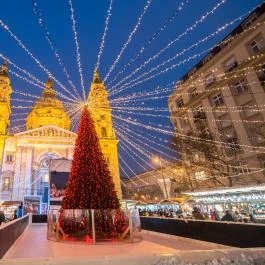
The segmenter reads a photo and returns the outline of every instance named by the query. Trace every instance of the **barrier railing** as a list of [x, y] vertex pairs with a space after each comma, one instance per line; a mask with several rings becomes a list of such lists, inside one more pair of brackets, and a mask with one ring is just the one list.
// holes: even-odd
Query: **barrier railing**
[[254, 247], [265, 247], [265, 241], [264, 237], [265, 233], [265, 225], [263, 224], [245, 223], [203, 220], [183, 219], [164, 218], [158, 217], [141, 217], [141, 223], [142, 229], [166, 234], [178, 236], [226, 245], [237, 247], [247, 248]]
[[29, 216], [27, 215], [9, 222], [0, 226], [0, 257], [1, 259], [4, 255], [13, 244], [24, 231], [27, 226], [29, 222]]
[[47, 237], [49, 240], [60, 241], [76, 241], [93, 244], [103, 242], [131, 243], [140, 241], [142, 238], [140, 220], [138, 210], [104, 209], [64, 209], [59, 210], [50, 210], [48, 213], [48, 221]]

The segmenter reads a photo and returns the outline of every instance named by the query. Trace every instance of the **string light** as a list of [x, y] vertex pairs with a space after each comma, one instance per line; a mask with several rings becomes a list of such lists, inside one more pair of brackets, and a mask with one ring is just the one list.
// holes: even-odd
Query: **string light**
[[[120, 168], [123, 173], [124, 171], [124, 173], [129, 180], [136, 186], [137, 186], [137, 183], [133, 181], [133, 180], [127, 173], [124, 169], [120, 163]], [[119, 160], [121, 156], [119, 154]]]
[[64, 73], [68, 82], [76, 94], [76, 96], [80, 99], [81, 99], [79, 94], [76, 89], [71, 79], [67, 69], [64, 64], [62, 59], [58, 51], [53, 42], [50, 34], [46, 25], [45, 24], [44, 20], [39, 8], [36, 0], [32, 0], [33, 8], [33, 10], [35, 14], [37, 17], [38, 23], [43, 30], [44, 34], [45, 34], [45, 38], [47, 41], [57, 61]]
[[144, 44], [137, 53], [136, 52], [133, 56], [129, 61], [123, 68], [122, 70], [118, 72], [114, 78], [106, 85], [109, 86], [127, 69], [127, 67], [131, 66], [144, 51], [148, 46], [150, 46], [153, 41], [158, 38], [163, 31], [165, 31], [169, 24], [176, 18], [178, 13], [183, 10], [185, 5], [190, 2], [188, 1], [190, 0], [186, 0], [182, 2], [181, 2], [174, 12], [163, 24], [152, 36], [148, 41], [144, 43]]
[[[25, 77], [23, 77], [16, 72], [10, 69], [9, 68], [9, 73], [10, 73], [17, 77], [18, 78], [23, 80], [24, 81], [25, 81], [30, 84], [40, 88], [43, 89], [43, 86], [41, 86], [38, 84], [37, 84], [30, 80]], [[56, 91], [56, 94], [60, 97], [67, 100], [72, 102], [76, 102], [76, 100], [74, 100], [66, 96], [60, 92], [58, 91]], [[25, 93], [25, 95], [29, 95], [29, 93]]]
[[[119, 158], [125, 165], [133, 174], [133, 175], [137, 175], [136, 174], [131, 168], [128, 164], [129, 163], [125, 163], [127, 162], [120, 156]], [[146, 184], [148, 183], [140, 179], [144, 184]]]
[[18, 44], [35, 62], [41, 69], [45, 71], [48, 76], [52, 77], [53, 80], [64, 90], [72, 97], [75, 99], [77, 99], [74, 95], [61, 84], [52, 74], [45, 66], [43, 66], [39, 59], [36, 58], [28, 49], [23, 43], [9, 28], [1, 19], [0, 21], [0, 26], [2, 26], [2, 28], [6, 30], [9, 34]]
[[[143, 143], [141, 140], [141, 146], [144, 145], [146, 145], [146, 141], [151, 143], [152, 146], [150, 147], [153, 147], [153, 145], [158, 145], [169, 150], [169, 151], [173, 151], [172, 150], [165, 146], [161, 145], [157, 143], [157, 140], [161, 140], [161, 138], [159, 138], [151, 136], [151, 137], [156, 139], [156, 141], [153, 141], [151, 140], [147, 137], [146, 136], [144, 137], [134, 132], [136, 131], [134, 130], [128, 130], [128, 134], [125, 135], [130, 136], [131, 136], [131, 134], [136, 134], [136, 136], [141, 138], [145, 141]], [[231, 168], [243, 169], [243, 166], [239, 166], [227, 165]], [[249, 166], [248, 169], [253, 170], [259, 170], [262, 168], [254, 167], [249, 168]], [[173, 159], [178, 161], [180, 159], [176, 159], [176, 158], [171, 156], [171, 161], [173, 157]], [[180, 154], [186, 154], [179, 151], [177, 152]], [[209, 161], [210, 164], [215, 164], [215, 162], [213, 162]], [[164, 155], [168, 155], [168, 153], [161, 153]], [[201, 166], [200, 167], [208, 170], [208, 169]], [[159, 154], [159, 152], [156, 148], [156, 152], [158, 152]], [[168, 142], [167, 140], [164, 141]], [[218, 161], [217, 164], [219, 164]], [[123, 128], [124, 130], [124, 127]]]
[[182, 34], [179, 34], [177, 38], [172, 41], [171, 41], [162, 49], [160, 49], [158, 53], [148, 59], [139, 67], [135, 70], [132, 72], [136, 73], [151, 62], [152, 61], [156, 59], [169, 48], [175, 43], [183, 37], [193, 30], [201, 23], [210, 15], [214, 14], [214, 13], [220, 6], [226, 2], [226, 0], [221, 0], [213, 7], [211, 11], [207, 11], [205, 14], [190, 27], [185, 30]]
[[[162, 129], [148, 125], [140, 123], [134, 120], [132, 120], [129, 118], [126, 119], [121, 117], [118, 115], [112, 115], [116, 118], [120, 120], [124, 121], [128, 123], [142, 127], [146, 129], [151, 130], [162, 133], [172, 136], [176, 136], [175, 135], [185, 138], [185, 137], [192, 140], [193, 141], [197, 141], [206, 142], [215, 145], [221, 145], [233, 148], [235, 144], [231, 144], [223, 141], [219, 141], [201, 138], [200, 137], [190, 136], [179, 133], [174, 134], [173, 132], [168, 130]], [[265, 149], [265, 147], [256, 146], [252, 146], [243, 144], [236, 144], [239, 146], [243, 149], [245, 148], [249, 148], [248, 151], [251, 152], [261, 153], [265, 153], [265, 151], [258, 151]]]
[[[171, 152], [173, 150], [168, 147], [157, 143], [157, 140], [161, 140], [161, 139], [156, 137], [152, 137], [152, 138], [156, 138], [156, 141], [153, 141], [148, 138], [150, 137], [144, 137], [136, 133], [135, 134], [135, 130], [129, 130], [125, 127], [128, 131], [128, 134], [126, 134], [128, 137], [133, 135], [134, 134], [138, 137], [143, 139], [145, 141], [140, 141], [141, 146], [144, 145], [146, 145], [146, 142], [150, 142], [149, 148], [153, 148], [154, 145], [158, 145], [158, 146], [166, 149]], [[163, 155], [164, 157], [165, 155], [167, 156], [169, 155], [171, 160], [179, 161], [180, 159], [175, 158], [177, 157], [172, 156], [167, 153], [162, 152], [162, 153], [157, 149], [155, 149], [156, 153], [159, 153]], [[236, 166], [229, 164], [227, 165], [231, 168], [241, 169], [244, 167], [242, 166]], [[254, 167], [248, 167], [249, 170], [258, 170], [262, 169], [263, 170], [262, 168]], [[215, 162], [208, 161], [208, 163], [212, 164], [216, 164], [215, 163], [222, 165], [217, 161]], [[182, 155], [186, 153], [179, 151], [178, 151], [179, 152], [177, 153]], [[200, 166], [200, 167], [205, 169], [205, 167]], [[121, 131], [123, 131], [124, 127], [123, 128]], [[168, 142], [167, 140], [164, 141]], [[136, 137], [135, 139], [137, 139]]]
[[132, 40], [133, 37], [136, 33], [138, 29], [141, 24], [142, 19], [149, 7], [152, 1], [153, 0], [147, 0], [146, 5], [144, 7], [143, 11], [138, 19], [136, 24], [134, 28], [130, 34], [127, 40], [124, 44], [120, 52], [116, 58], [114, 62], [110, 68], [108, 72], [103, 81], [105, 83], [111, 73], [114, 69], [116, 65], [119, 61], [124, 52]]
[[[123, 107], [128, 105], [124, 103], [126, 103], [131, 102], [129, 103], [141, 102], [142, 105], [144, 101], [151, 100], [155, 100], [159, 99], [168, 98], [169, 97], [168, 92], [172, 92], [173, 88], [167, 88], [160, 90], [160, 92], [147, 92], [135, 93], [131, 95], [133, 96], [126, 96], [121, 98], [117, 98], [110, 101], [113, 106], [120, 106], [122, 102]], [[197, 95], [199, 96], [201, 94], [211, 93], [211, 94], [215, 91], [220, 91], [229, 90], [232, 88], [231, 87], [227, 85], [219, 87], [217, 86], [207, 89], [197, 91]], [[191, 92], [187, 91], [187, 92], [184, 91], [180, 93], [174, 93], [174, 97], [177, 96], [182, 96], [186, 95], [190, 97], [191, 96], [193, 96], [193, 92]], [[261, 94], [263, 94], [263, 92], [254, 92], [256, 93], [248, 92], [250, 93], [244, 92], [244, 95]], [[248, 82], [248, 86], [259, 84], [261, 82], [257, 82], [256, 81], [252, 82]], [[159, 95], [163, 93], [167, 93], [167, 95], [149, 97], [152, 95]], [[223, 95], [222, 94], [223, 98], [230, 97], [229, 95]], [[256, 71], [256, 73], [262, 72], [262, 69]], [[245, 72], [242, 76], [243, 76], [248, 73]], [[240, 78], [241, 75], [236, 76]], [[220, 80], [217, 81], [220, 82]]]
[[40, 88], [42, 89], [43, 88], [43, 84], [42, 86], [32, 81], [27, 78], [20, 75], [16, 72], [10, 69], [9, 68], [9, 73], [10, 73], [18, 78], [23, 80], [24, 81], [25, 81], [30, 84]]
[[[134, 79], [124, 84], [118, 89], [111, 93], [109, 93], [114, 95], [129, 88], [130, 88], [142, 83], [154, 78], [159, 75], [163, 74], [179, 66], [197, 58], [210, 51], [213, 50], [216, 45], [214, 45], [214, 46], [188, 57], [181, 61], [165, 68], [165, 69], [158, 72], [152, 75], [137, 82], [134, 81], [136, 81], [150, 73], [159, 68], [163, 63], [163, 62], [159, 65], [153, 68], [149, 71]], [[246, 61], [253, 60], [257, 57], [262, 57], [264, 56], [262, 53], [261, 55], [251, 56]], [[223, 42], [223, 43], [227, 43], [230, 42], [233, 37], [232, 37], [228, 39], [224, 41]], [[265, 22], [265, 21], [263, 22], [264, 24]]]
[[[150, 159], [153, 155], [153, 151], [167, 157], [171, 161], [179, 161], [171, 153], [166, 151], [173, 151], [164, 144], [170, 142], [164, 139], [175, 135], [171, 127], [155, 122], [152, 125], [152, 122], [143, 123], [136, 119], [128, 117], [128, 113], [134, 116], [161, 117], [167, 118], [170, 116], [163, 112], [169, 112], [168, 108], [156, 107], [143, 107], [144, 103], [149, 100], [158, 100], [167, 97], [166, 93], [170, 93], [174, 88], [175, 81], [168, 87], [160, 87], [145, 89], [137, 93], [130, 93], [119, 98], [115, 95], [117, 91], [116, 87], [120, 89], [125, 87], [115, 84], [113, 91], [110, 95], [111, 99], [110, 102], [113, 107], [113, 123], [118, 135], [123, 140], [120, 145], [123, 150], [134, 162], [140, 166], [139, 160], [150, 166]], [[88, 102], [82, 102], [82, 99], [69, 101], [69, 97], [65, 96], [63, 104], [64, 104], [68, 115], [71, 116], [72, 124], [72, 128], [76, 127], [80, 113], [80, 109]], [[249, 106], [221, 108], [210, 107], [205, 109], [205, 112], [227, 112], [229, 110], [239, 112], [246, 110], [256, 112], [264, 111], [264, 106], [255, 104]], [[112, 9], [113, 0], [111, 0], [106, 19], [104, 31], [101, 41], [96, 65], [96, 69], [100, 64], [100, 59], [104, 49], [105, 44], [105, 40]], [[131, 81], [130, 85], [137, 81], [149, 76], [153, 72], [158, 70], [167, 64], [173, 61], [173, 57], [163, 62], [164, 64], [154, 68]], [[228, 77], [223, 73], [218, 81], [226, 81], [232, 79], [232, 76], [237, 78], [241, 76], [240, 71], [246, 68], [242, 68], [233, 72], [233, 75], [229, 74]], [[216, 87], [202, 91], [198, 91], [198, 93], [203, 93], [221, 90], [230, 89], [229, 86], [219, 86], [220, 87]], [[228, 120], [234, 122], [247, 122], [255, 124], [264, 123], [264, 121], [260, 121], [256, 120]], [[121, 159], [121, 164], [126, 166], [126, 172], [121, 166], [121, 170], [125, 172], [128, 176], [135, 173], [127, 167], [125, 163]], [[27, 82], [33, 80], [35, 84], [43, 88], [43, 82], [39, 83], [25, 72], [22, 72], [28, 76], [31, 80], [23, 80]], [[18, 117], [17, 119], [13, 119], [12, 122], [21, 122], [26, 119], [19, 118], [19, 115], [27, 115], [22, 113], [18, 113], [11, 117]], [[37, 96], [19, 92], [16, 94], [37, 98]], [[253, 59], [263, 59], [263, 55], [254, 57], [248, 58], [249, 62]], [[128, 63], [134, 62], [142, 54], [137, 54]], [[174, 96], [179, 95], [191, 95], [185, 91], [182, 93], [174, 93]], [[247, 68], [255, 71], [255, 67], [262, 65], [260, 63]], [[222, 145], [223, 141], [214, 141], [213, 145]], [[14, 110], [18, 109], [27, 108], [27, 106], [15, 106]], [[247, 150], [251, 146], [243, 145], [238, 145]], [[206, 42], [206, 37], [198, 41], [200, 43]], [[260, 150], [254, 148], [256, 153], [265, 153]], [[137, 128], [145, 131], [141, 134], [137, 132]], [[14, 102], [22, 102], [22, 100], [14, 98]], [[199, 84], [205, 78], [204, 77], [194, 84]], [[26, 100], [22, 103], [31, 103], [34, 101]], [[193, 138], [193, 141], [201, 141], [202, 139]], [[213, 121], [226, 121], [221, 119], [216, 119]], [[228, 148], [233, 148], [233, 146], [225, 145]], [[185, 52], [189, 49], [192, 45], [187, 48]], [[14, 127], [16, 130], [21, 127]], [[144, 183], [141, 177], [139, 180]], [[145, 182], [146, 186], [150, 183]], [[224, 29], [219, 28], [221, 32]], [[187, 107], [185, 110], [190, 111]], [[137, 105], [138, 101], [141, 105]], [[159, 137], [155, 137], [156, 133]], [[189, 118], [193, 120], [196, 118]], [[130, 167], [132, 165], [126, 164]], [[153, 132], [151, 135], [150, 130]], [[176, 54], [174, 58], [177, 58]], [[127, 173], [128, 169], [130, 173]], [[249, 84], [254, 84], [255, 82]]]
[[[238, 21], [242, 20], [243, 18], [244, 17], [250, 13], [250, 11], [243, 15], [225, 24], [217, 29], [217, 30], [203, 38], [197, 41], [191, 45], [186, 48], [186, 47], [180, 52], [179, 52], [172, 57], [172, 56], [168, 59], [164, 61], [160, 64], [155, 67], [154, 67], [149, 71], [141, 75], [138, 79], [158, 69], [168, 63], [183, 55], [188, 51], [189, 51], [195, 47], [197, 47], [201, 44], [206, 42], [210, 39], [214, 37], [223, 31], [227, 29], [227, 27], [231, 26], [232, 25]], [[138, 69], [137, 67], [137, 71], [134, 71], [130, 74], [124, 78], [116, 84], [110, 89], [110, 91], [121, 85], [123, 83], [128, 79], [131, 77], [140, 70], [141, 70], [140, 66]]]
[[32, 79], [40, 85], [44, 86], [44, 83], [42, 82], [36, 77], [24, 69], [18, 66], [14, 63], [8, 58], [2, 54], [0, 52], [0, 57], [5, 61], [7, 61], [9, 65], [13, 66], [13, 67], [27, 75], [28, 77]]
[[109, 22], [110, 18], [112, 14], [112, 8], [113, 0], [110, 0], [109, 9], [108, 7], [107, 16], [105, 22], [105, 26], [103, 35], [101, 41], [99, 51], [97, 58], [97, 60], [96, 64], [95, 69], [98, 69], [100, 65], [100, 60], [103, 53], [103, 52], [105, 45], [105, 39], [107, 34]]
[[74, 14], [73, 3], [72, 5], [72, 0], [68, 0], [70, 7], [71, 14], [72, 28], [74, 36], [74, 39], [76, 51], [77, 61], [78, 69], [80, 77], [81, 82], [81, 86], [83, 94], [83, 98], [85, 102], [86, 99], [85, 90], [84, 86], [83, 71], [81, 63], [80, 46], [79, 48], [78, 36], [76, 28], [76, 22]]
[[73, 5], [72, 0], [68, 0], [70, 7], [71, 14], [72, 28], [74, 36], [75, 48], [76, 54], [76, 58], [78, 69], [79, 74], [81, 82], [81, 86], [83, 94], [83, 99], [86, 100], [86, 96], [84, 83], [83, 72], [81, 61], [80, 49], [78, 41], [78, 37], [76, 29], [76, 22], [75, 18]]

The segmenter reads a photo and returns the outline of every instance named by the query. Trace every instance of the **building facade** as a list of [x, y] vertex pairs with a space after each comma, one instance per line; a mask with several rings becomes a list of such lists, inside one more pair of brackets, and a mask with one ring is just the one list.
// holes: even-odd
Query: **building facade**
[[[204, 145], [212, 145], [223, 163], [220, 167], [227, 167], [226, 174], [219, 174], [217, 179], [210, 176], [201, 178], [201, 184], [209, 179], [215, 180], [203, 187], [221, 186], [261, 184], [265, 182], [264, 168], [265, 164], [265, 105], [265, 4], [262, 4], [207, 55], [179, 80], [174, 91], [170, 96], [168, 102], [171, 115], [171, 120], [175, 128], [176, 135], [180, 142], [184, 139]], [[202, 164], [208, 169], [213, 168], [214, 160], [210, 161], [200, 152], [193, 152], [192, 157], [188, 157], [185, 151], [181, 154], [184, 162], [189, 167], [195, 160], [202, 160]], [[207, 175], [215, 174], [214, 168], [211, 173]], [[192, 178], [197, 178], [194, 174]]]
[[[53, 83], [49, 78], [45, 85], [42, 94], [33, 107], [26, 119], [26, 131], [21, 132], [11, 135], [8, 132], [11, 111], [10, 100], [12, 89], [10, 85], [10, 79], [8, 75], [8, 67], [4, 63], [0, 72], [0, 154], [1, 158], [0, 171], [0, 184], [1, 188], [0, 197], [0, 201], [23, 201], [24, 196], [43, 196], [48, 186], [49, 178], [49, 162], [51, 159], [62, 158], [72, 159], [76, 136], [76, 134], [70, 130], [71, 125], [71, 121], [63, 106], [62, 102], [56, 98], [56, 92], [53, 87]], [[118, 142], [112, 127], [111, 109], [108, 103], [107, 93], [103, 83], [100, 80], [97, 71], [94, 76], [89, 97], [90, 102], [94, 107], [90, 106], [103, 154], [108, 163], [111, 174], [112, 175], [119, 198], [121, 198], [121, 194], [117, 146]]]
[[188, 178], [186, 177], [186, 173], [185, 169], [176, 163], [165, 163], [162, 167], [139, 174], [123, 181], [123, 199], [129, 199], [152, 202], [158, 202], [162, 200], [176, 197], [181, 191], [186, 190], [190, 190], [190, 184]]

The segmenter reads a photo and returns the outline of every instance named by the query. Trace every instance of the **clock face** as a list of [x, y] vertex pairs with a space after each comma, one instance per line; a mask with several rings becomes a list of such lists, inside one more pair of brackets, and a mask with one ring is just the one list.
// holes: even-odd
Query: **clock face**
[[100, 117], [101, 120], [105, 120], [105, 115], [103, 113]]

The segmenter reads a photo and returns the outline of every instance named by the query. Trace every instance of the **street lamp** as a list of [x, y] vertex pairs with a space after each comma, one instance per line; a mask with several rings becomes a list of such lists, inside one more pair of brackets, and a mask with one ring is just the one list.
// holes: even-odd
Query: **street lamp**
[[153, 158], [153, 162], [160, 165], [161, 173], [162, 177], [165, 190], [166, 199], [168, 199], [168, 193], [166, 184], [164, 175], [162, 169], [162, 160], [160, 156], [156, 156]]

